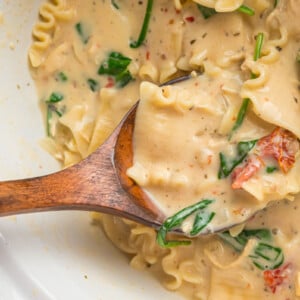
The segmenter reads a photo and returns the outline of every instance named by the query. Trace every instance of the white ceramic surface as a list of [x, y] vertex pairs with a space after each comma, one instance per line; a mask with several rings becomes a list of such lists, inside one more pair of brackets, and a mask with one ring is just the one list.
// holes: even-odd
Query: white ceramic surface
[[[93, 300], [126, 299], [135, 300], [166, 299], [170, 300], [181, 299], [178, 295], [165, 291], [158, 282], [148, 274], [131, 269], [128, 264], [128, 259], [108, 242], [98, 227], [92, 226], [89, 214], [82, 212], [61, 212], [57, 213], [44, 213], [2, 218], [0, 220], [0, 300], [69, 300]], [[1, 143], [0, 152], [0, 180], [27, 177], [49, 173], [56, 171], [59, 167], [55, 160], [42, 150], [38, 143], [45, 133], [44, 126], [34, 87], [28, 71], [27, 60], [27, 50], [31, 40], [31, 29], [36, 17], [41, 0], [0, 0], [0, 139]]]

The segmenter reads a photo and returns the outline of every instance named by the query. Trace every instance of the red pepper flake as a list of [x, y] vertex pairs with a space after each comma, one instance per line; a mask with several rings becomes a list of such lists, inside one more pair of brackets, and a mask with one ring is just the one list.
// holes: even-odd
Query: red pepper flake
[[212, 161], [213, 157], [213, 155], [208, 155], [207, 160], [207, 164], [210, 165]]
[[291, 263], [288, 263], [283, 266], [279, 268], [272, 270], [265, 270], [263, 274], [266, 287], [274, 294], [279, 286], [283, 284], [288, 278], [291, 273]]
[[150, 51], [147, 51], [146, 54], [146, 60], [150, 60]]
[[108, 77], [108, 81], [106, 85], [105, 86], [106, 88], [110, 88], [114, 87], [115, 83], [113, 78], [112, 77]]
[[186, 21], [191, 23], [194, 22], [195, 19], [194, 16], [189, 16], [185, 18]]

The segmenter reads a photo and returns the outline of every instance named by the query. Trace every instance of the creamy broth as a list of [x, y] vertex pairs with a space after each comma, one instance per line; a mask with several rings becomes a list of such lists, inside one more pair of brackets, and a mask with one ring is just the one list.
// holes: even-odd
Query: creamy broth
[[[204, 199], [213, 200], [205, 209], [204, 214], [216, 213], [202, 230], [210, 231], [210, 225], [224, 226], [249, 219], [254, 209], [267, 207], [245, 223], [222, 233], [189, 239], [189, 245], [166, 248], [156, 242], [157, 232], [151, 228], [126, 220], [106, 215], [94, 215], [114, 244], [130, 256], [130, 264], [134, 267], [150, 271], [168, 289], [180, 292], [189, 299], [209, 300], [280, 299], [300, 299], [300, 261], [297, 254], [300, 243], [298, 219], [300, 178], [298, 174], [300, 166], [299, 153], [300, 124], [299, 63], [296, 58], [300, 48], [300, 0], [270, 0], [242, 1], [202, 0], [192, 1], [166, 0], [154, 1], [145, 38], [137, 48], [131, 47], [130, 43], [137, 41], [140, 34], [146, 9], [152, 1], [101, 1], [57, 0], [46, 1], [40, 10], [40, 18], [33, 30], [34, 40], [29, 52], [32, 73], [45, 116], [47, 135], [42, 145], [61, 162], [63, 167], [76, 163], [91, 153], [104, 141], [131, 106], [140, 98], [134, 137], [134, 163], [127, 173], [149, 193], [155, 203], [169, 216]], [[192, 72], [193, 77], [184, 83], [162, 87], [158, 86], [169, 80]], [[190, 215], [182, 225], [187, 234], [193, 226], [194, 215]], [[236, 126], [242, 106], [248, 104], [240, 124]], [[179, 241], [183, 238], [169, 234], [166, 238]], [[224, 168], [220, 169], [222, 158]]]

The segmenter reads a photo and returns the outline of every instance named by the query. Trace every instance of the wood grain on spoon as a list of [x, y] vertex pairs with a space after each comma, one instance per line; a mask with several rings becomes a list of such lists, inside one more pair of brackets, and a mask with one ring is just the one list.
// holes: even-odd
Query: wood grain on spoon
[[159, 227], [165, 218], [160, 211], [155, 207], [147, 196], [139, 186], [126, 175], [126, 169], [132, 165], [133, 154], [132, 141], [137, 104], [129, 112], [105, 143], [92, 154], [81, 162], [73, 166], [56, 173], [44, 176], [29, 179], [0, 182], [0, 216], [41, 211], [64, 210], [82, 210], [103, 212], [123, 217], [154, 227]]

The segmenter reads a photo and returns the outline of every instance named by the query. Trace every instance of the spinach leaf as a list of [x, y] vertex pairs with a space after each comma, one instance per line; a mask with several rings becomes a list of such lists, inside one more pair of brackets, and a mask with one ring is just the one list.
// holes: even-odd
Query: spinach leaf
[[152, 12], [153, 4], [153, 0], [148, 0], [145, 14], [143, 23], [139, 36], [137, 40], [130, 43], [130, 47], [133, 48], [137, 48], [141, 46], [144, 41], [146, 37], [149, 25]]
[[61, 93], [57, 92], [53, 92], [50, 96], [48, 100], [46, 101], [49, 103], [56, 103], [61, 101], [65, 98], [64, 97]]
[[89, 40], [90, 36], [89, 36], [84, 28], [83, 24], [81, 22], [77, 22], [79, 23], [75, 24], [75, 29], [83, 44], [87, 44]]
[[273, 173], [279, 169], [275, 166], [267, 166], [266, 168], [266, 172], [269, 174]]
[[122, 87], [126, 86], [129, 82], [133, 80], [133, 77], [128, 69], [129, 64], [131, 63], [131, 59], [118, 52], [111, 52], [108, 56], [108, 58], [103, 62], [98, 70], [98, 74], [101, 75], [108, 75], [113, 76], [115, 80], [118, 87]]
[[[201, 13], [204, 19], [208, 19], [209, 18], [216, 14], [217, 14], [217, 12], [214, 8], [210, 8], [199, 4], [197, 4], [197, 6]], [[248, 16], [253, 16], [255, 13], [255, 11], [251, 8], [245, 5], [241, 5], [237, 10], [238, 11], [245, 14], [250, 15]]]
[[258, 240], [257, 244], [254, 248], [249, 256], [252, 260], [253, 264], [258, 268], [262, 270], [266, 270], [275, 269], [282, 265], [284, 261], [284, 255], [282, 249], [278, 247], [272, 245], [272, 235], [269, 229], [253, 229], [251, 230], [243, 230], [238, 236], [234, 237], [227, 231], [218, 234], [218, 236], [232, 246], [235, 250], [239, 252], [243, 251], [246, 245], [250, 238]]
[[216, 14], [217, 14], [216, 10], [214, 8], [210, 8], [199, 4], [197, 4], [197, 6], [201, 13], [204, 19], [207, 19]]
[[98, 71], [98, 74], [101, 75], [105, 74], [108, 75], [116, 76], [125, 71], [131, 61], [131, 59], [125, 56], [118, 52], [111, 52], [108, 56], [107, 60], [104, 61], [101, 65]]
[[203, 229], [204, 229], [213, 218], [216, 213], [208, 213], [203, 210], [215, 200], [205, 199], [195, 204], [181, 210], [172, 216], [166, 219], [166, 220], [162, 225], [159, 230], [157, 234], [157, 242], [161, 247], [168, 248], [176, 246], [185, 245], [189, 245], [191, 242], [188, 240], [174, 240], [168, 241], [166, 238], [167, 233], [172, 230], [180, 226], [187, 218], [195, 213], [197, 213], [192, 229], [190, 233], [191, 235], [195, 235], [199, 233]]
[[194, 222], [193, 227], [190, 233], [191, 236], [193, 236], [197, 235], [211, 222], [215, 215], [215, 212], [209, 212], [200, 210], [196, 215]]
[[59, 72], [55, 77], [56, 80], [61, 82], [65, 82], [69, 80], [68, 79], [67, 75], [63, 72]]
[[249, 152], [255, 146], [257, 142], [257, 140], [253, 140], [251, 141], [243, 141], [238, 143], [237, 146], [237, 154], [235, 158], [231, 159], [227, 158], [224, 153], [221, 152], [219, 153], [220, 163], [218, 174], [218, 178], [220, 179], [228, 177], [234, 169], [235, 168], [245, 159]]
[[247, 111], [250, 101], [250, 99], [249, 98], [245, 98], [243, 101], [239, 111], [238, 114], [236, 121], [229, 135], [229, 140], [230, 140], [233, 134], [242, 124], [246, 115]]
[[87, 83], [89, 86], [91, 91], [93, 92], [97, 92], [100, 88], [99, 82], [94, 79], [90, 78], [88, 80], [87, 78]]
[[120, 8], [118, 3], [116, 2], [118, 1], [112, 0], [111, 1], [111, 3], [115, 9], [119, 10]]
[[[237, 119], [229, 135], [229, 140], [230, 140], [235, 131], [241, 126], [243, 122], [247, 112], [250, 101], [250, 99], [248, 98], [244, 98], [242, 104], [238, 113]], [[255, 62], [256, 61], [261, 57], [261, 52], [264, 40], [264, 35], [263, 33], [259, 33], [256, 37], [256, 41], [253, 58]], [[257, 77], [255, 74], [251, 74], [251, 78], [254, 79]]]

